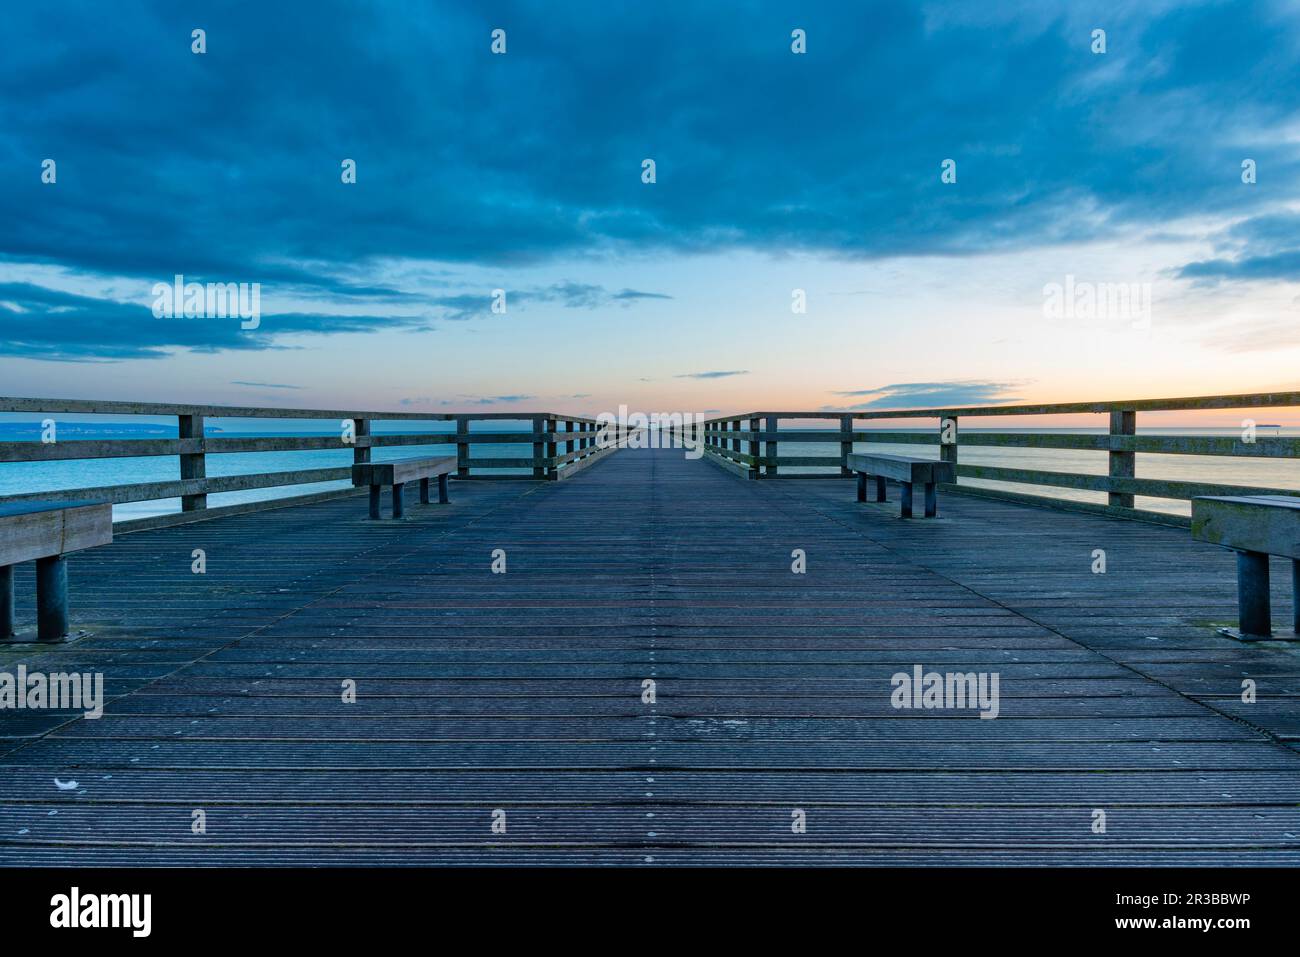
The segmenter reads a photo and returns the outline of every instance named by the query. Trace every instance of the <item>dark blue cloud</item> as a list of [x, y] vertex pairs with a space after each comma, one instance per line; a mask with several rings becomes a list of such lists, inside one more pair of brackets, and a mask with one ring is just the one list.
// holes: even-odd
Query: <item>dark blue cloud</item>
[[364, 333], [387, 328], [416, 331], [428, 328], [426, 319], [384, 315], [332, 315], [313, 313], [291, 313], [262, 316], [257, 328], [243, 329], [239, 318], [155, 318], [151, 305], [120, 302], [53, 289], [29, 283], [0, 283], [0, 342], [5, 356], [61, 361], [103, 361], [162, 358], [174, 347], [199, 352], [274, 348], [277, 336], [300, 334]]
[[[112, 3], [9, 4], [0, 38], [0, 221], [0, 258], [158, 281], [178, 272], [225, 281], [256, 281], [341, 300], [402, 302], [413, 293], [371, 279], [368, 268], [396, 257], [507, 268], [563, 256], [653, 251], [804, 250], [850, 258], [916, 254], [958, 255], [1090, 240], [1188, 214], [1264, 217], [1298, 192], [1300, 156], [1279, 132], [1300, 106], [1297, 8], [1284, 3], [1058, 4], [743, 3], [654, 5], [290, 2]], [[127, 337], [98, 339], [97, 358], [155, 355], [169, 347], [261, 348], [273, 337]], [[554, 302], [590, 308], [660, 296], [633, 290], [611, 293], [578, 282], [550, 292]], [[434, 314], [463, 319], [483, 311], [476, 297], [424, 295]], [[1237, 274], [1266, 277], [1293, 270], [1292, 261], [1251, 263], [1246, 250]], [[1260, 164], [1259, 187], [1239, 184], [1239, 161], [1248, 155]], [[792, 55], [788, 36], [795, 25], [808, 31], [808, 54]], [[1107, 28], [1109, 53], [1089, 52], [1089, 30]], [[508, 30], [508, 55], [488, 52], [493, 27]], [[939, 184], [939, 163], [957, 160], [958, 184]], [[193, 27], [207, 29], [207, 54], [189, 52]], [[40, 163], [58, 161], [58, 185], [40, 183]], [[641, 160], [656, 159], [658, 183], [641, 183]], [[357, 184], [339, 182], [344, 158], [357, 161]], [[317, 316], [322, 331], [367, 327]]]
[[1250, 218], [1236, 224], [1220, 236], [1218, 245], [1224, 256], [1188, 263], [1176, 272], [1177, 277], [1212, 285], [1225, 280], [1251, 281], [1264, 280], [1300, 281], [1300, 213], [1280, 212]]

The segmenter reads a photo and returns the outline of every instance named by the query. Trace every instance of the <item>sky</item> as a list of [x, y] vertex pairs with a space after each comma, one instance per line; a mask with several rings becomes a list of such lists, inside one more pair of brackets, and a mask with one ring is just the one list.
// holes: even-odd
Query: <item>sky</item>
[[[128, 2], [47, 2], [7, 8], [0, 51], [0, 395], [431, 412], [618, 411], [868, 410], [949, 405], [1096, 400], [1300, 389], [1300, 3], [1269, 2], [686, 3]], [[257, 326], [233, 316], [157, 316], [158, 287], [179, 275], [193, 282], [259, 284]]]

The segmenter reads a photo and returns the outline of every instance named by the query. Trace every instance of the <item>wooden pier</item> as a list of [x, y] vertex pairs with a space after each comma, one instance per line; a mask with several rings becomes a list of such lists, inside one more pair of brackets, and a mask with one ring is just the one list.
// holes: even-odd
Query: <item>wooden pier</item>
[[[711, 864], [1070, 865], [1300, 864], [1300, 651], [1279, 641], [1244, 645], [1215, 634], [1236, 617], [1233, 556], [1178, 528], [945, 491], [937, 520], [900, 521], [896, 505], [857, 504], [850, 481], [749, 482], [675, 450], [619, 450], [567, 482], [456, 482], [450, 506], [409, 506], [403, 522], [371, 522], [358, 494], [118, 535], [112, 545], [68, 556], [75, 619], [93, 636], [62, 646], [12, 645], [0, 651], [0, 669], [104, 672], [109, 699], [102, 719], [48, 711], [0, 711], [0, 865]], [[942, 672], [991, 672], [1000, 675], [999, 717], [984, 721], [975, 710], [898, 710], [891, 705], [891, 676], [918, 666]], [[1256, 682], [1258, 700], [1242, 702], [1243, 679]], [[1277, 606], [1290, 602], [1283, 576], [1276, 576]], [[206, 573], [192, 572], [194, 549], [205, 551]], [[1106, 550], [1106, 573], [1094, 573], [1094, 549]], [[791, 571], [801, 549], [807, 571]]]

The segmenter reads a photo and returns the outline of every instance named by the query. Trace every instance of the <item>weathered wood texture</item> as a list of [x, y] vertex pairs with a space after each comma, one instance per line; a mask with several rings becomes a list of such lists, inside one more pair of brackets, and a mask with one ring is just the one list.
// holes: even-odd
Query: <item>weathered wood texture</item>
[[371, 463], [355, 464], [352, 468], [352, 481], [355, 486], [379, 485], [388, 486], [454, 473], [457, 467], [457, 460], [455, 456], [431, 458], [410, 458], [381, 463]]
[[848, 456], [848, 467], [850, 471], [916, 484], [923, 484], [935, 482], [956, 482], [953, 466], [947, 462], [923, 460], [905, 456], [855, 453]]
[[1197, 539], [1230, 548], [1300, 559], [1300, 496], [1255, 496], [1251, 497], [1217, 497], [1195, 498], [1192, 503], [1192, 534]]
[[[93, 639], [50, 651], [0, 657], [0, 663], [105, 672], [111, 699], [101, 720], [47, 712], [0, 712], [0, 864], [526, 864], [530, 863], [1077, 864], [1300, 864], [1300, 677], [1300, 655], [1285, 646], [1241, 646], [1213, 633], [1235, 616], [1231, 555], [1174, 529], [951, 494], [943, 519], [912, 524], [851, 500], [842, 481], [747, 482], [668, 450], [625, 452], [564, 483], [468, 483], [455, 509], [416, 510], [403, 525], [368, 523], [352, 501], [326, 502], [134, 534], [68, 559], [83, 613], [97, 622]], [[974, 711], [893, 709], [890, 676], [919, 664], [938, 671], [998, 672], [1001, 716], [982, 721]], [[191, 549], [207, 550], [207, 574], [191, 574]], [[193, 809], [207, 810], [207, 834], [190, 833]], [[1241, 681], [1258, 682], [1258, 702], [1241, 703]], [[493, 549], [506, 551], [507, 573], [491, 573]], [[792, 550], [806, 551], [806, 574], [791, 573]], [[494, 809], [506, 811], [507, 833], [492, 833]], [[1106, 550], [1106, 574], [1093, 574], [1095, 549]], [[792, 832], [793, 811], [806, 812], [807, 833]], [[1106, 834], [1092, 833], [1096, 809], [1107, 812]], [[356, 681], [357, 703], [342, 702], [345, 680]], [[657, 682], [654, 703], [642, 701], [646, 680]]]
[[107, 544], [113, 538], [111, 506], [101, 502], [75, 501], [54, 503], [30, 502], [0, 504], [0, 567]]

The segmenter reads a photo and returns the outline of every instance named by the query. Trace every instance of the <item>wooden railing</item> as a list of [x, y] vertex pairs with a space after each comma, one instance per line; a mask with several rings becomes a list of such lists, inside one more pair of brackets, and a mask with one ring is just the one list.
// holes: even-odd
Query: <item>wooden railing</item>
[[[373, 449], [406, 446], [443, 446], [457, 457], [456, 479], [528, 478], [539, 480], [567, 478], [618, 448], [617, 427], [611, 428], [605, 448], [598, 446], [597, 420], [552, 413], [506, 413], [454, 414], [183, 405], [115, 401], [0, 398], [0, 412], [33, 413], [41, 422], [58, 414], [170, 417], [176, 421], [177, 437], [154, 439], [58, 439], [59, 421], [53, 417], [55, 441], [0, 441], [0, 463], [37, 462], [152, 456], [178, 456], [180, 472], [175, 480], [34, 491], [0, 496], [0, 501], [93, 499], [118, 504], [180, 498], [182, 512], [206, 511], [210, 494], [351, 480], [351, 465], [218, 476], [207, 476], [207, 455], [235, 453], [352, 450], [352, 462], [370, 462]], [[226, 418], [293, 420], [308, 423], [334, 420], [338, 434], [298, 436], [218, 436], [205, 434], [205, 423]], [[454, 431], [402, 433], [374, 431], [377, 422], [454, 422]], [[477, 445], [531, 445], [531, 456], [474, 456], [470, 450]], [[529, 431], [474, 431], [476, 422], [529, 422]], [[526, 470], [521, 474], [503, 474], [503, 470]]]
[[[1242, 436], [1137, 435], [1138, 413], [1203, 410], [1276, 409], [1300, 406], [1300, 391], [1125, 401], [836, 412], [818, 411], [764, 411], [707, 419], [704, 428], [706, 456], [747, 478], [824, 478], [830, 475], [848, 476], [847, 458], [855, 443], [872, 443], [937, 445], [939, 459], [955, 463], [958, 478], [1106, 493], [1108, 502], [1093, 504], [961, 484], [961, 491], [1003, 498], [1042, 501], [1116, 513], [1135, 513], [1135, 496], [1183, 501], [1199, 495], [1300, 494], [1299, 489], [1137, 477], [1136, 468], [1138, 453], [1289, 459], [1300, 459], [1300, 438], [1262, 435]], [[959, 450], [964, 447], [990, 447], [1107, 452], [1109, 467], [1105, 475], [960, 463]], [[1058, 432], [960, 431], [960, 424], [991, 417], [1079, 415], [1105, 415], [1109, 426], [1107, 434], [1065, 434]], [[929, 419], [935, 422], [929, 431], [860, 430], [859, 421]], [[838, 455], [782, 454], [782, 446], [838, 443]], [[781, 429], [781, 421], [834, 422], [831, 429]], [[791, 467], [820, 469], [799, 475], [782, 472]], [[1182, 525], [1186, 520], [1172, 515], [1162, 518]], [[1139, 517], [1155, 517], [1143, 509]]]

